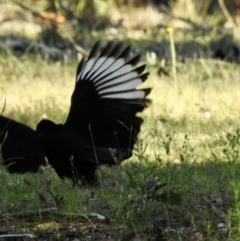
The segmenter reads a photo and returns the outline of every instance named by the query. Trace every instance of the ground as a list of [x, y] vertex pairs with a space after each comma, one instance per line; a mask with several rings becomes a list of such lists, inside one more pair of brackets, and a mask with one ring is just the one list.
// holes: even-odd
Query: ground
[[[240, 136], [240, 91], [239, 87], [240, 73], [238, 57], [231, 59], [234, 53], [223, 60], [211, 58], [216, 45], [211, 49], [211, 43], [223, 36], [220, 32], [228, 33], [227, 51], [237, 44], [236, 36], [239, 31], [238, 24], [230, 32], [222, 25], [218, 15], [194, 15], [184, 16], [184, 22], [178, 19], [180, 12], [179, 8], [174, 10], [175, 17], [170, 17], [154, 10], [136, 11], [134, 17], [127, 11], [123, 16], [123, 26], [115, 19], [111, 19], [113, 26], [104, 26], [100, 29], [82, 30], [76, 35], [69, 30], [67, 38], [52, 34], [58, 49], [65, 53], [73, 48], [75, 54], [69, 59], [48, 59], [42, 52], [38, 53], [22, 49], [13, 52], [8, 48], [1, 52], [0, 61], [1, 82], [0, 87], [0, 107], [6, 105], [3, 114], [34, 128], [41, 118], [49, 118], [58, 123], [64, 122], [70, 105], [70, 97], [74, 87], [77, 62], [91, 47], [95, 40], [105, 38], [120, 40], [133, 45], [133, 53], [142, 53], [142, 62], [147, 64], [147, 70], [151, 74], [144, 85], [152, 88], [151, 98], [153, 103], [141, 115], [144, 120], [138, 142], [135, 147], [133, 157], [117, 167], [101, 167], [98, 173], [99, 187], [73, 187], [71, 181], [58, 179], [51, 167], [43, 168], [38, 174], [10, 175], [1, 166], [0, 179], [0, 240], [6, 240], [3, 236], [7, 234], [12, 235], [7, 240], [163, 240], [171, 241], [190, 240], [238, 240], [240, 235], [239, 222], [240, 218], [239, 214]], [[145, 20], [147, 15], [151, 16], [150, 23], [154, 24], [154, 16], [160, 17], [162, 25], [150, 27]], [[78, 55], [70, 37], [76, 37], [77, 45], [87, 51]], [[39, 43], [52, 31], [51, 27], [42, 35], [43, 39], [35, 38], [34, 43]], [[47, 30], [44, 27], [36, 28], [35, 19], [33, 31]], [[65, 27], [57, 29], [57, 33], [66, 31]], [[12, 39], [11, 34], [0, 40]], [[49, 42], [43, 42], [49, 47], [55, 47]], [[3, 24], [6, 30], [14, 29]], [[23, 37], [16, 34], [14, 39]], [[169, 47], [172, 40], [174, 48]], [[185, 21], [189, 18], [196, 22]], [[237, 15], [234, 21], [238, 21]]]

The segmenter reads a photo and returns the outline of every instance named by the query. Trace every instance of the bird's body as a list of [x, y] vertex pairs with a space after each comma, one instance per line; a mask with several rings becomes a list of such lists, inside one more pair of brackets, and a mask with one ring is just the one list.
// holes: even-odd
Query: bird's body
[[33, 129], [16, 121], [10, 119], [0, 115], [0, 134], [1, 152], [3, 160], [3, 164], [6, 166], [8, 171], [12, 173], [16, 173], [37, 172], [40, 165], [44, 165], [46, 163], [44, 157], [44, 133], [34, 131]]
[[146, 96], [150, 93], [150, 89], [137, 90], [138, 85], [145, 81], [148, 75], [147, 73], [143, 73], [145, 66], [135, 67], [139, 60], [139, 55], [129, 60], [128, 59], [130, 48], [123, 48], [122, 44], [117, 44], [112, 42], [108, 43], [105, 48], [101, 50], [98, 42], [93, 48], [87, 61], [83, 59], [80, 63], [77, 70], [76, 83], [72, 96], [70, 110], [67, 118], [65, 124], [56, 124], [49, 120], [43, 120], [38, 123], [36, 131], [20, 123], [0, 115], [0, 139], [3, 162], [9, 172], [14, 173], [37, 172], [40, 165], [45, 165], [45, 157], [61, 178], [67, 177], [73, 179], [84, 178], [89, 184], [93, 184], [95, 180], [95, 171], [98, 166], [102, 164], [115, 165], [130, 157], [140, 129], [143, 120], [135, 115], [146, 107], [147, 101]]

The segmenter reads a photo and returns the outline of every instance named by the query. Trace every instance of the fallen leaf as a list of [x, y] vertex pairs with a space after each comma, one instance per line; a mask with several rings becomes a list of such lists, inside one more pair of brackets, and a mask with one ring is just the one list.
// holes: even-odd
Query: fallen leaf
[[53, 221], [53, 222], [46, 223], [40, 224], [34, 227], [33, 230], [58, 230], [62, 228], [63, 228], [61, 224], [58, 223]]

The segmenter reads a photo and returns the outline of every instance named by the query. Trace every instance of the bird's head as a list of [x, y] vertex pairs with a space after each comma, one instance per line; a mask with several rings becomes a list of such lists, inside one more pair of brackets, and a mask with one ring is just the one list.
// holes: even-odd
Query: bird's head
[[62, 124], [56, 124], [53, 122], [49, 120], [45, 119], [41, 120], [37, 125], [36, 130], [39, 131], [53, 131], [61, 128], [62, 126]]

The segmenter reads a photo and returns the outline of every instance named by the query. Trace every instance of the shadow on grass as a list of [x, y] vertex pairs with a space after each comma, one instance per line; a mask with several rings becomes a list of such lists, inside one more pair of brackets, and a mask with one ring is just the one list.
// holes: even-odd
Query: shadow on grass
[[[198, 164], [189, 164], [182, 156], [182, 162], [177, 164], [166, 162], [157, 156], [155, 161], [150, 161], [147, 156], [141, 154], [136, 157], [137, 161], [128, 161], [121, 166], [112, 168], [102, 167], [98, 173], [100, 184], [98, 188], [87, 188], [83, 189], [73, 188], [70, 182], [59, 180], [51, 168], [48, 168], [40, 174], [33, 175], [29, 174], [23, 175], [8, 175], [3, 170], [1, 174], [0, 203], [3, 216], [2, 221], [6, 227], [8, 223], [6, 218], [8, 213], [12, 214], [20, 212], [27, 213], [20, 218], [13, 215], [11, 224], [15, 232], [26, 227], [31, 230], [40, 223], [55, 221], [70, 227], [70, 223], [76, 221], [97, 223], [112, 224], [111, 227], [123, 229], [122, 240], [130, 240], [139, 237], [145, 240], [170, 240], [168, 239], [180, 240], [194, 236], [196, 241], [201, 235], [205, 239], [225, 240], [230, 234], [232, 238], [238, 236], [239, 204], [239, 188], [240, 164], [235, 161], [222, 161], [215, 155], [204, 163]], [[55, 208], [59, 211], [67, 214], [61, 217], [54, 214], [54, 213], [27, 215], [29, 210], [41, 210], [48, 208]], [[90, 211], [104, 216], [106, 220], [97, 220], [93, 218], [84, 218]], [[71, 217], [68, 213], [84, 214], [82, 218]]]

